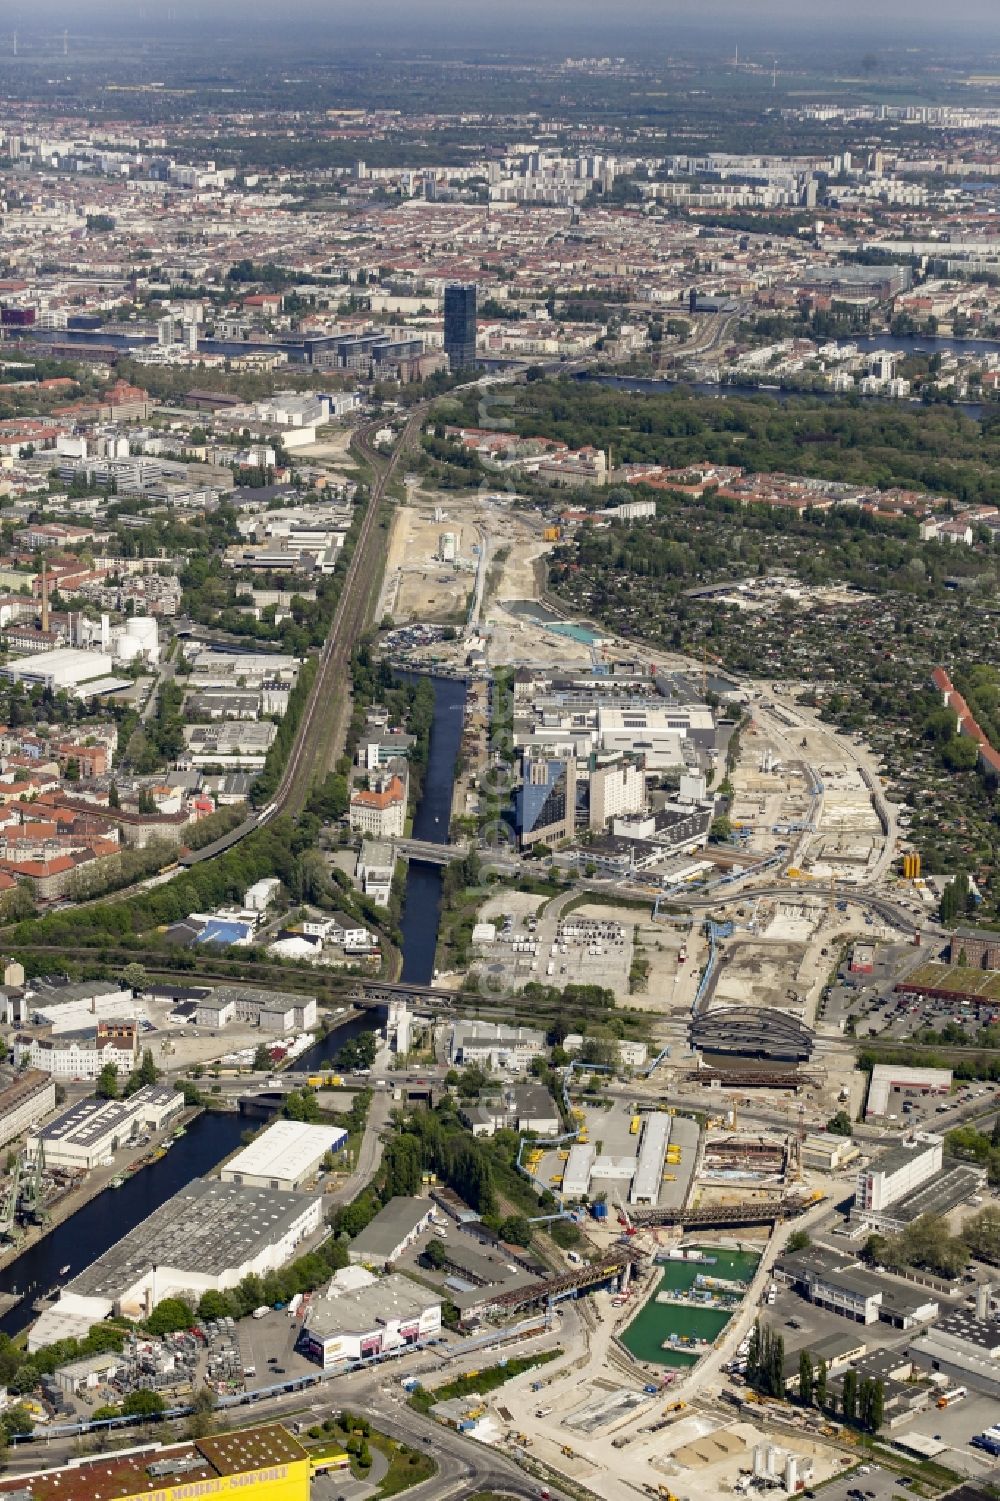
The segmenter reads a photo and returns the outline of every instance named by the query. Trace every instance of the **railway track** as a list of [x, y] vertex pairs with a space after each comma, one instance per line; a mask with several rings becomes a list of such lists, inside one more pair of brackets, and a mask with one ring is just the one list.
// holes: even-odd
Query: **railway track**
[[414, 408], [390, 455], [384, 456], [375, 449], [370, 439], [379, 424], [369, 423], [357, 430], [351, 445], [371, 467], [375, 476], [366, 512], [344, 580], [342, 591], [319, 661], [319, 665], [296, 738], [276, 794], [268, 805], [213, 843], [182, 857], [180, 863], [188, 867], [219, 855], [280, 814], [301, 812], [319, 767], [331, 764], [339, 707], [338, 692], [345, 691], [351, 654], [363, 630], [380, 575], [380, 560], [378, 555], [379, 515], [386, 488], [423, 417], [424, 404]]

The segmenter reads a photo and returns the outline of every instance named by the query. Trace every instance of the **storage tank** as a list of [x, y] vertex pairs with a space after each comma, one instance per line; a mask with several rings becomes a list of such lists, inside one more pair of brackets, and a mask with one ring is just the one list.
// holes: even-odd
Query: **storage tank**
[[457, 540], [454, 532], [442, 532], [439, 537], [439, 555], [443, 562], [454, 562], [457, 554]]
[[785, 1464], [784, 1477], [785, 1488], [790, 1493], [796, 1493], [799, 1481], [799, 1461], [796, 1455], [789, 1455]]
[[753, 1454], [753, 1474], [756, 1476], [761, 1476], [767, 1473], [766, 1464], [766, 1460], [767, 1448], [762, 1444], [754, 1445]]

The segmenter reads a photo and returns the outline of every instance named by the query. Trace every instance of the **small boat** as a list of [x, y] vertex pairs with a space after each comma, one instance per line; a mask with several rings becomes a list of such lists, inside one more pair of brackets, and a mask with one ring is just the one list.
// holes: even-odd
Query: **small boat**
[[60, 1268], [59, 1275], [61, 1277], [65, 1276], [70, 1270], [70, 1264], [66, 1264]]

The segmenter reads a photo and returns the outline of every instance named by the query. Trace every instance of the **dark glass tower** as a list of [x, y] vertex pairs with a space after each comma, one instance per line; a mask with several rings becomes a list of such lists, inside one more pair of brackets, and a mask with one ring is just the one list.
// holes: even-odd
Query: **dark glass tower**
[[474, 366], [476, 359], [476, 330], [477, 288], [475, 284], [451, 284], [445, 287], [444, 304], [444, 348], [453, 371]]

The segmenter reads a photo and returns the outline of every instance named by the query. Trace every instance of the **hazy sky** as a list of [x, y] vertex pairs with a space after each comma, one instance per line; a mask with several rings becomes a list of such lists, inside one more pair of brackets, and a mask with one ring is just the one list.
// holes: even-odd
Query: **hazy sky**
[[426, 41], [431, 45], [491, 44], [517, 51], [538, 41], [569, 50], [601, 37], [609, 51], [653, 39], [668, 50], [672, 34], [696, 35], [708, 41], [717, 29], [721, 45], [737, 33], [749, 38], [763, 33], [777, 41], [783, 32], [799, 41], [811, 31], [836, 38], [847, 47], [867, 35], [893, 40], [899, 46], [936, 32], [945, 37], [973, 38], [988, 53], [1000, 44], [1000, 0], [960, 0], [947, 6], [940, 0], [502, 0], [364, 0], [363, 5], [354, 0], [3, 0], [0, 28], [52, 22], [80, 32], [109, 25], [156, 29], [171, 25], [203, 32], [233, 27], [279, 33], [313, 27], [325, 42], [337, 33], [389, 48]]

